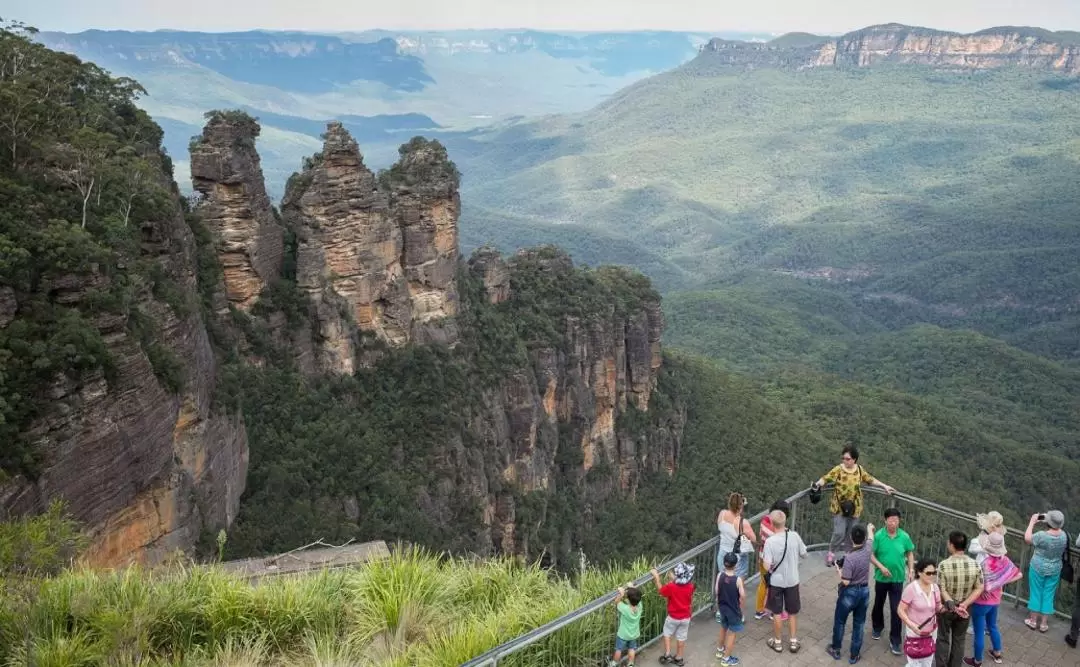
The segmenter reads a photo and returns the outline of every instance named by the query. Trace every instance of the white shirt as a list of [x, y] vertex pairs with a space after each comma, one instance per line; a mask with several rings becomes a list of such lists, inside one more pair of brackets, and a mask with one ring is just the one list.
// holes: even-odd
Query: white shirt
[[[795, 531], [785, 530], [769, 537], [765, 542], [763, 552], [763, 559], [770, 569], [775, 568], [771, 576], [770, 585], [782, 588], [789, 588], [799, 584], [799, 560], [807, 555], [807, 548], [802, 539]], [[785, 538], [787, 542], [785, 557]]]

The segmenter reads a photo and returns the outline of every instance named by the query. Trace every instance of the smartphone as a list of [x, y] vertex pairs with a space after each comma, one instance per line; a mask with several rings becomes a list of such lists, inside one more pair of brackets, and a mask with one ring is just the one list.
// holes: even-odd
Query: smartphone
[[1039, 514], [1036, 519], [1040, 522], [1045, 522], [1046, 516], [1045, 514]]

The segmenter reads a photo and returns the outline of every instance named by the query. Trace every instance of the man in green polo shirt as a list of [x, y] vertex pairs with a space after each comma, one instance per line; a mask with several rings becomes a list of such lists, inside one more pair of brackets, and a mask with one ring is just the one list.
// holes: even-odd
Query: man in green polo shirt
[[875, 586], [875, 597], [871, 615], [873, 640], [879, 640], [885, 627], [884, 606], [887, 597], [890, 608], [890, 648], [893, 655], [902, 655], [902, 623], [897, 611], [905, 583], [913, 579], [915, 545], [908, 534], [900, 528], [901, 512], [896, 508], [887, 508], [884, 512], [885, 526], [875, 532], [871, 523], [867, 529], [872, 538], [871, 563], [874, 568]]

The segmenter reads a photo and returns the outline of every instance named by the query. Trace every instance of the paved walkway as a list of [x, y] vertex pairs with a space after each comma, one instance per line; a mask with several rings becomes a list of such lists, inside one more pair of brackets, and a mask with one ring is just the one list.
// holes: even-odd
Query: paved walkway
[[[847, 665], [848, 650], [850, 639], [850, 616], [841, 660], [835, 662], [825, 650], [831, 639], [833, 615], [836, 597], [836, 571], [826, 569], [822, 553], [811, 553], [801, 564], [803, 610], [799, 617], [799, 636], [803, 648], [796, 654], [775, 652], [766, 645], [766, 640], [771, 634], [771, 622], [767, 620], [754, 620], [749, 609], [746, 631], [739, 636], [734, 652], [747, 667], [797, 667], [807, 665]], [[1025, 608], [1016, 609], [1007, 600], [1002, 606], [998, 624], [1003, 634], [1004, 667], [1057, 667], [1080, 666], [1080, 650], [1070, 648], [1062, 642], [1069, 624], [1062, 620], [1052, 620], [1050, 631], [1045, 634], [1030, 630], [1023, 623]], [[691, 627], [685, 657], [687, 667], [713, 667], [719, 663], [714, 656], [719, 626], [708, 613], [697, 617]], [[887, 635], [880, 641], [871, 640], [868, 614], [862, 658], [858, 665], [903, 667], [907, 659], [890, 654]], [[663, 647], [659, 642], [642, 653], [636, 661], [639, 667], [656, 665]], [[756, 581], [747, 592], [752, 607]], [[997, 667], [987, 654], [984, 667]], [[786, 622], [783, 636], [787, 640]], [[971, 645], [969, 633], [969, 656]]]

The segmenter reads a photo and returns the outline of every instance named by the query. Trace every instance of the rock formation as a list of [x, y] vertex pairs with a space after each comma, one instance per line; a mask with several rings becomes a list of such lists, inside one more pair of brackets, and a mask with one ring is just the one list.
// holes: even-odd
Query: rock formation
[[[34, 481], [18, 475], [0, 484], [0, 512], [9, 516], [43, 511], [52, 499], [63, 498], [74, 516], [86, 525], [93, 541], [87, 557], [92, 564], [115, 565], [133, 561], [155, 563], [175, 549], [189, 549], [203, 531], [227, 527], [236, 515], [246, 477], [248, 457], [246, 434], [240, 417], [210, 412], [217, 366], [199, 309], [181, 312], [157, 299], [145, 288], [134, 295], [135, 308], [161, 328], [161, 344], [185, 364], [185, 381], [181, 393], [173, 393], [156, 377], [150, 360], [122, 314], [99, 314], [93, 322], [106, 342], [116, 370], [108, 380], [102, 372], [91, 373], [77, 381], [61, 375], [53, 385], [48, 408], [26, 433], [43, 455], [43, 467]], [[196, 286], [194, 240], [175, 197], [167, 218], [142, 224], [142, 257], [154, 259], [181, 290], [194, 297]], [[42, 287], [54, 294], [57, 302], [73, 307], [105, 285], [109, 277], [98, 274], [87, 276], [63, 276]], [[0, 326], [5, 326], [6, 290], [0, 290]]]
[[260, 130], [258, 123], [244, 112], [212, 112], [202, 135], [191, 147], [191, 174], [194, 187], [203, 197], [198, 208], [199, 214], [221, 244], [219, 255], [225, 277], [225, 289], [229, 302], [241, 310], [248, 311], [264, 288], [279, 275], [283, 251], [283, 230], [277, 222], [265, 187], [259, 156], [255, 148], [255, 140]]
[[[656, 387], [661, 362], [660, 343], [663, 327], [659, 296], [653, 293], [630, 312], [617, 312], [613, 302], [606, 310], [586, 317], [568, 316], [556, 324], [563, 333], [561, 346], [542, 346], [531, 350], [528, 367], [520, 369], [484, 393], [484, 409], [473, 417], [468, 431], [479, 441], [474, 449], [453, 442], [442, 457], [453, 463], [463, 481], [455, 488], [438, 489], [429, 501], [432, 512], [454, 494], [469, 493], [482, 502], [487, 547], [497, 552], [535, 554], [530, 526], [518, 524], [516, 497], [536, 491], [550, 497], [576, 489], [591, 499], [591, 507], [614, 495], [634, 495], [643, 473], [659, 471], [674, 472], [686, 415], [675, 409], [643, 430], [620, 428], [617, 423], [632, 410], [648, 413], [651, 396]], [[476, 252], [470, 262], [470, 270], [480, 279], [506, 274], [498, 289], [485, 291], [490, 303], [503, 302], [494, 296], [514, 298], [502, 289], [516, 266], [531, 265], [552, 272], [557, 282], [574, 269], [568, 255], [552, 247], [522, 251], [506, 265], [491, 249]], [[594, 468], [605, 472], [586, 477]]]
[[703, 47], [702, 52], [724, 64], [746, 66], [819, 67], [855, 66], [865, 67], [888, 62], [966, 69], [989, 69], [1013, 66], [1052, 71], [1068, 75], [1080, 75], [1080, 45], [1071, 43], [1056, 33], [1029, 28], [997, 27], [971, 34], [962, 34], [894, 24], [869, 27], [840, 37], [812, 39], [811, 35], [803, 35], [796, 39], [781, 38], [765, 44], [714, 39]]
[[470, 270], [479, 276], [489, 303], [498, 304], [506, 301], [511, 295], [509, 268], [499, 252], [493, 248], [483, 247], [474, 252], [468, 262]]
[[320, 368], [337, 373], [352, 373], [356, 363], [358, 331], [372, 334], [379, 340], [396, 348], [409, 342], [451, 342], [457, 337], [453, 318], [457, 311], [455, 273], [458, 261], [457, 224], [460, 207], [456, 172], [438, 143], [414, 142], [402, 149], [402, 156], [381, 188], [365, 165], [357, 144], [339, 122], [329, 123], [323, 151], [307, 161], [303, 172], [290, 179], [282, 207], [285, 220], [297, 235], [297, 285], [310, 297], [314, 310], [313, 322], [320, 345]]

